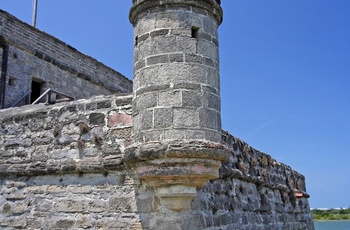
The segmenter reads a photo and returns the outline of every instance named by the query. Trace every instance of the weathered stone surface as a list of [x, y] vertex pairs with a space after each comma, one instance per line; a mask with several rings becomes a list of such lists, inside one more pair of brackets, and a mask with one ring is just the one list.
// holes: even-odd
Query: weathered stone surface
[[[134, 26], [136, 43], [135, 42], [134, 89], [133, 117], [143, 114], [140, 122], [134, 122], [135, 138], [135, 142], [166, 140], [177, 138], [182, 139], [193, 139], [197, 138], [220, 142], [217, 137], [220, 136], [221, 124], [215, 116], [215, 124], [209, 125], [204, 124], [208, 119], [201, 121], [199, 110], [213, 109], [220, 115], [219, 84], [219, 76], [214, 66], [219, 64], [218, 45], [212, 42], [213, 38], [217, 39], [217, 28], [221, 21], [222, 13], [221, 6], [214, 1], [197, 1], [185, 2], [169, 1], [163, 4], [158, 1], [135, 1], [130, 14], [130, 19]], [[209, 84], [214, 90], [210, 94], [204, 93]], [[167, 113], [163, 113], [164, 119], [160, 117], [159, 109], [166, 109]], [[212, 135], [215, 131], [219, 135]], [[146, 65], [137, 65], [142, 62]], [[193, 135], [195, 129], [197, 134]], [[152, 109], [154, 114], [150, 114]], [[144, 15], [145, 11], [149, 14]], [[191, 85], [196, 87], [187, 87]]]
[[[93, 140], [87, 139], [86, 145], [92, 155], [85, 152], [81, 155], [69, 154], [60, 160], [52, 158], [53, 150], [65, 149], [69, 142], [56, 142], [63, 135], [71, 136], [80, 135], [79, 127], [73, 125], [76, 118], [68, 115], [74, 122], [63, 125], [60, 134], [56, 137], [52, 136], [45, 148], [47, 158], [33, 158], [33, 154], [26, 155], [26, 164], [19, 164], [10, 159], [22, 146], [14, 146], [6, 150], [10, 155], [0, 158], [2, 171], [0, 178], [2, 185], [0, 189], [0, 216], [2, 228], [40, 228], [47, 225], [48, 229], [63, 228], [88, 228], [127, 229], [134, 226], [140, 229], [153, 229], [174, 222], [173, 229], [233, 229], [282, 229], [313, 229], [307, 198], [304, 177], [287, 166], [276, 161], [271, 157], [252, 148], [245, 143], [225, 132], [222, 136], [223, 143], [230, 152], [230, 160], [223, 164], [220, 170], [219, 179], [212, 180], [203, 187], [191, 203], [191, 209], [178, 213], [170, 212], [162, 206], [153, 189], [145, 187], [136, 180], [132, 180], [123, 163], [123, 157], [119, 145], [123, 144], [130, 136], [131, 127], [110, 127], [104, 122], [100, 128], [106, 143], [101, 146], [94, 144]], [[217, 151], [220, 146], [210, 142], [199, 142], [191, 141], [180, 143], [175, 141], [165, 143], [159, 142], [159, 146], [146, 144], [141, 152], [137, 153], [140, 159], [177, 158], [186, 158], [191, 157], [197, 150], [201, 157], [212, 158], [214, 154], [219, 159], [224, 159], [226, 155], [219, 156]], [[34, 132], [22, 124], [23, 120], [13, 123], [16, 114], [6, 110], [0, 111], [3, 126], [0, 137], [1, 142], [14, 132], [7, 132], [7, 124], [11, 124], [10, 129], [21, 127], [22, 131], [16, 133], [18, 139], [22, 135], [36, 137], [39, 131]], [[62, 115], [51, 113], [53, 117], [44, 117], [35, 121], [39, 123], [50, 122], [54, 123]], [[130, 114], [131, 105], [114, 105], [113, 114], [117, 111]], [[26, 149], [33, 149], [33, 153], [42, 149], [40, 142], [33, 141]], [[55, 110], [56, 106], [37, 107], [39, 115], [42, 109]], [[90, 103], [89, 99], [66, 104], [68, 105]], [[74, 111], [86, 115], [97, 112], [94, 110]], [[105, 115], [108, 120], [109, 108], [98, 112]], [[294, 198], [294, 191], [303, 194], [303, 198]], [[117, 145], [111, 145], [111, 140], [119, 140]], [[118, 101], [117, 97], [110, 97], [110, 101]], [[87, 132], [97, 133], [96, 127]], [[101, 152], [100, 148], [112, 148]], [[99, 154], [103, 152], [109, 153], [105, 156]], [[1, 145], [2, 152], [6, 146]], [[72, 144], [73, 150], [77, 146]]]
[[126, 126], [124, 125], [130, 126], [132, 123], [132, 116], [127, 114], [119, 113], [117, 114], [113, 114], [108, 117], [108, 125], [109, 127], [122, 126]]
[[[21, 113], [17, 116], [17, 109], [0, 110], [1, 115], [0, 119], [3, 127], [0, 131], [1, 135], [0, 140], [1, 145], [0, 150], [7, 154], [2, 154], [2, 163], [0, 167], [0, 175], [24, 175], [63, 174], [77, 172], [103, 172], [107, 170], [119, 168], [122, 163], [121, 149], [125, 148], [124, 143], [130, 141], [130, 130], [132, 125], [131, 106], [124, 103], [121, 105], [115, 104], [116, 101], [124, 101], [131, 96], [109, 97], [104, 98], [105, 103], [107, 100], [114, 107], [102, 107], [97, 110], [94, 108], [82, 110], [70, 110], [70, 108], [84, 107], [85, 104], [90, 104], [99, 100], [99, 97], [72, 102], [64, 105], [43, 107], [41, 106], [29, 106], [21, 107]], [[48, 130], [44, 129], [37, 129], [33, 130], [30, 126], [26, 125], [35, 122], [37, 127], [42, 127], [45, 125], [52, 128]], [[111, 151], [114, 155], [119, 153], [118, 159], [107, 157]], [[21, 127], [21, 132], [13, 133], [11, 130], [17, 129]], [[40, 116], [43, 112], [51, 114], [49, 116]], [[26, 119], [18, 119], [16, 118], [26, 116]], [[63, 113], [56, 113], [57, 110], [64, 111]], [[59, 122], [64, 117], [65, 123]], [[88, 117], [89, 123], [85, 122]], [[110, 120], [108, 124], [104, 121]], [[112, 140], [115, 144], [111, 145]], [[31, 116], [27, 116], [30, 112]], [[34, 115], [36, 112], [38, 116]]]
[[99, 125], [104, 123], [105, 121], [104, 122], [105, 117], [104, 114], [100, 113], [91, 113], [89, 116], [89, 123], [92, 125]]
[[[217, 28], [223, 18], [219, 0], [180, 1], [176, 0], [134, 0], [130, 18], [135, 25], [135, 88], [131, 110], [131, 95], [99, 97], [51, 106], [38, 105], [0, 111], [0, 228], [10, 229], [195, 229], [217, 230], [222, 229], [269, 229], [273, 230], [288, 229], [314, 230], [306, 192], [305, 178], [288, 166], [278, 162], [268, 155], [256, 150], [240, 140], [221, 130], [219, 86]], [[62, 70], [80, 75], [77, 85], [82, 85], [90, 76], [61, 65]], [[55, 56], [36, 50], [35, 56], [48, 62], [56, 63]]]
[[[147, 211], [157, 213], [157, 219], [152, 215], [147, 215], [153, 220], [144, 226], [148, 229], [280, 229], [286, 224], [303, 229], [313, 229], [308, 207], [296, 208], [296, 195], [305, 200], [308, 196], [302, 182], [296, 189], [294, 180], [305, 181], [302, 176], [284, 165], [279, 165], [269, 156], [251, 148], [244, 143], [225, 133], [221, 133], [218, 38], [217, 30], [222, 18], [220, 1], [209, 0], [197, 1], [178, 1], [172, 0], [160, 1], [135, 0], [130, 12], [130, 20], [135, 29], [133, 115], [134, 119], [133, 130], [134, 144], [125, 150], [124, 161], [135, 172], [135, 178], [155, 191], [153, 200], [149, 197], [145, 199], [146, 190], [142, 190], [142, 210], [145, 202], [153, 203]], [[192, 201], [192, 211], [188, 205], [189, 201], [197, 195], [193, 190], [205, 185], [199, 196]], [[285, 214], [293, 210], [308, 220], [302, 223], [292, 214]], [[220, 177], [214, 166], [214, 161], [220, 168], [220, 161], [224, 162], [220, 169]], [[282, 222], [279, 217], [280, 213], [288, 216], [288, 220]], [[182, 211], [178, 213], [171, 213], [165, 209]], [[186, 218], [184, 213], [190, 214], [191, 218]], [[284, 176], [286, 172], [290, 172], [291, 176]]]
[[[9, 45], [9, 51], [7, 67], [7, 80], [12, 79], [12, 84], [6, 84], [5, 97], [4, 104], [5, 108], [11, 107], [16, 102], [31, 89], [33, 80], [42, 84], [41, 93], [50, 88], [66, 94], [78, 99], [90, 97], [96, 95], [108, 95], [112, 93], [129, 93], [132, 89], [132, 82], [121, 74], [90, 57], [81, 53], [69, 45], [42, 31], [38, 30], [7, 13], [1, 10], [0, 13], [2, 45]], [[100, 102], [95, 105], [97, 109], [110, 107], [110, 102]], [[29, 123], [33, 131], [41, 127], [36, 126], [37, 122]], [[24, 105], [24, 99], [20, 104]], [[53, 99], [57, 97], [53, 94]], [[1, 54], [3, 49], [1, 46]]]

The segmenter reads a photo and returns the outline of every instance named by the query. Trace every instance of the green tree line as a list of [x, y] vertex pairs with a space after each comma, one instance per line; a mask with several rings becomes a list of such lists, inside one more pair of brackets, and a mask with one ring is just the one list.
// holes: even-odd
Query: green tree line
[[316, 220], [350, 220], [350, 208], [345, 209], [341, 208], [342, 209], [333, 209], [323, 210], [315, 209], [311, 211], [313, 216], [313, 219]]

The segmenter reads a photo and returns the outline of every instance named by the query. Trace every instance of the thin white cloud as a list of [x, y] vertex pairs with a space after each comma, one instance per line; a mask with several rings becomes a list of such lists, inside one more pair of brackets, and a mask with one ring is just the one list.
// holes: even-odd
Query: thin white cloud
[[272, 120], [268, 122], [267, 122], [251, 132], [246, 135], [246, 137], [247, 137], [254, 134], [258, 132], [269, 125], [275, 121]]

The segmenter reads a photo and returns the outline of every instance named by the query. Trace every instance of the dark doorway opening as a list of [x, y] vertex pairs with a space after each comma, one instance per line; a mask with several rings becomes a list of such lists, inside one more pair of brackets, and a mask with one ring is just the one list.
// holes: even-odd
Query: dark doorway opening
[[38, 82], [33, 80], [32, 83], [31, 92], [30, 103], [32, 103], [37, 99], [40, 97], [41, 93], [42, 83]]

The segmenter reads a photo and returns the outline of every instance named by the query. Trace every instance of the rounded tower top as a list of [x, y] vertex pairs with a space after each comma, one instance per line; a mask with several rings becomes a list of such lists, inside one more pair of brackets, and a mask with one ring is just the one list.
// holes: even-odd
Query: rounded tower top
[[130, 21], [134, 26], [140, 16], [144, 14], [147, 14], [154, 11], [163, 11], [169, 8], [180, 6], [178, 7], [184, 7], [186, 8], [191, 7], [203, 10], [203, 14], [209, 15], [216, 19], [219, 26], [222, 22], [223, 18], [223, 11], [220, 5], [222, 1], [218, 0], [133, 0], [133, 5], [130, 10], [129, 17]]
[[134, 48], [133, 114], [134, 123], [133, 128], [134, 139], [136, 143], [146, 143], [152, 141], [187, 140], [195, 140], [221, 142], [221, 131], [219, 67], [219, 58], [218, 27], [222, 20], [222, 9], [218, 0], [134, 0], [130, 13], [130, 20], [133, 24], [135, 41]]

